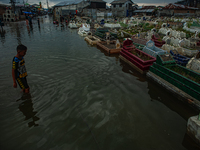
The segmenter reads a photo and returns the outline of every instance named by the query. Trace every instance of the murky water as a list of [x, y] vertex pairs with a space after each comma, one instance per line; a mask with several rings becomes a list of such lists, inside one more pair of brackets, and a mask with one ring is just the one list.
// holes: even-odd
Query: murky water
[[[134, 149], [139, 150], [175, 150], [194, 149], [194, 145], [186, 135], [186, 131], [187, 119], [197, 113], [175, 98], [169, 93], [127, 65], [118, 58], [119, 55], [109, 56], [99, 49], [88, 45], [84, 39], [77, 34], [77, 30], [70, 29], [65, 26], [61, 28], [53, 25], [52, 19], [43, 17], [39, 28], [35, 19], [33, 22], [33, 28], [27, 27], [25, 21], [8, 24], [4, 27], [5, 33], [1, 33], [0, 44], [0, 92], [0, 150], [7, 150], [90, 150], [130, 150]], [[16, 90], [12, 86], [12, 78], [11, 73], [12, 59], [16, 54], [16, 48], [19, 43], [25, 44], [28, 48], [27, 54], [25, 58], [28, 75], [27, 79], [31, 90], [30, 95], [23, 95], [20, 91], [19, 86]]]

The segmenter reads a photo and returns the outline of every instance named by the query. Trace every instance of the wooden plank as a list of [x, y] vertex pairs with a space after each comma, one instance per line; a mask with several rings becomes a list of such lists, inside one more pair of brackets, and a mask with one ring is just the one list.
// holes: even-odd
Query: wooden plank
[[92, 36], [91, 38], [94, 38], [96, 40], [91, 40], [89, 37], [85, 37], [85, 39], [90, 45], [94, 45], [98, 42], [100, 42], [100, 40]]
[[107, 52], [110, 53], [110, 50], [99, 42], [97, 42], [97, 46], [98, 46]]
[[120, 53], [121, 49], [122, 48], [118, 49], [112, 49], [110, 50], [110, 54], [119, 53]]

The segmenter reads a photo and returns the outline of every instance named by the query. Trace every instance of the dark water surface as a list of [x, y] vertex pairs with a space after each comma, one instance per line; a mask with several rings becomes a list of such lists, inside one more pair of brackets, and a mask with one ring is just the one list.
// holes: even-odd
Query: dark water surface
[[[83, 37], [78, 36], [76, 29], [71, 29], [64, 26], [63, 28], [54, 26], [52, 22], [52, 18], [43, 18], [39, 29], [36, 20], [33, 20], [33, 28], [27, 27], [25, 21], [7, 24], [4, 28], [6, 32], [1, 34], [0, 41], [0, 92], [0, 149], [5, 150], [104, 150], [177, 150], [194, 149], [193, 145], [187, 137], [186, 133], [187, 119], [197, 113], [178, 100], [169, 93], [127, 65], [118, 58], [119, 55], [109, 56], [96, 47], [92, 47], [85, 42]], [[23, 95], [19, 87], [15, 90], [12, 86], [13, 84], [11, 72], [12, 59], [16, 54], [16, 48], [19, 43], [25, 44], [28, 48], [25, 58], [28, 75], [28, 82], [31, 89], [30, 95]]]

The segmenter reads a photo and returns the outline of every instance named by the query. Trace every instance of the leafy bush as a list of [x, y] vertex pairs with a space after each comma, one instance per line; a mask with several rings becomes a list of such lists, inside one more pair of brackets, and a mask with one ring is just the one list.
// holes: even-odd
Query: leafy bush
[[192, 22], [188, 22], [187, 24], [189, 29], [190, 28], [192, 24]]
[[128, 26], [128, 24], [125, 24], [121, 22], [119, 23], [122, 27], [127, 28]]

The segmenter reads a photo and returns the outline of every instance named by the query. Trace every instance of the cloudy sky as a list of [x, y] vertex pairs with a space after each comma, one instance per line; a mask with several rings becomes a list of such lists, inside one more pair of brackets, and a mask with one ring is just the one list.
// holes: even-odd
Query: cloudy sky
[[[132, 1], [140, 6], [145, 5], [157, 5], [155, 6], [161, 5], [165, 6], [166, 4], [171, 3], [177, 2], [179, 0], [132, 0]], [[47, 6], [46, 2], [48, 1], [46, 0], [16, 0], [16, 2], [23, 3], [23, 1], [27, 2], [26, 1], [30, 4], [39, 4], [39, 2], [42, 2], [43, 7], [46, 7]], [[48, 0], [49, 4], [49, 6], [52, 6], [60, 2], [67, 1], [73, 1], [71, 0]], [[0, 0], [0, 3], [9, 4], [10, 0]], [[108, 3], [109, 3], [115, 0], [103, 0]]]

